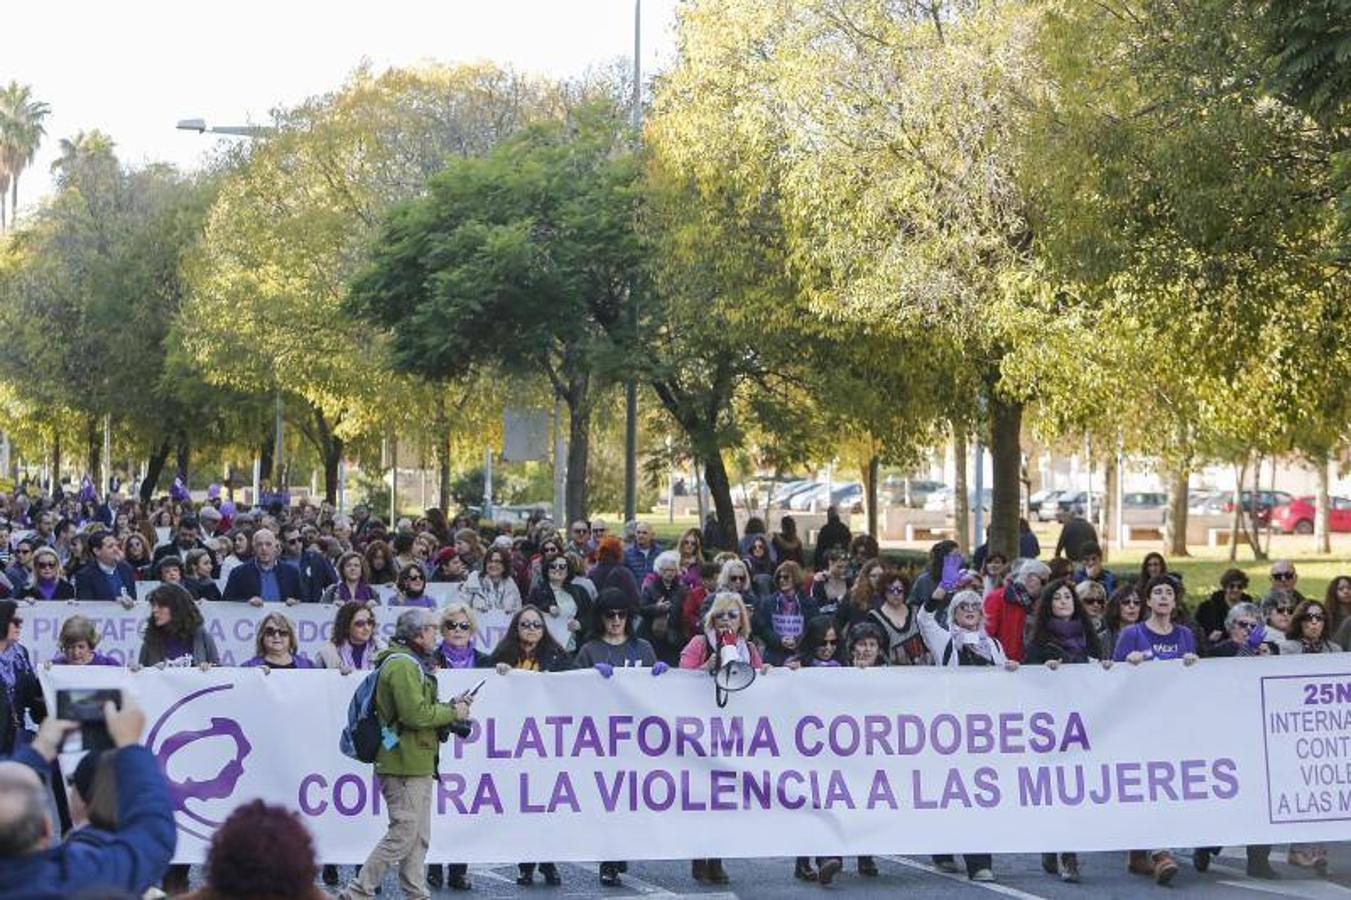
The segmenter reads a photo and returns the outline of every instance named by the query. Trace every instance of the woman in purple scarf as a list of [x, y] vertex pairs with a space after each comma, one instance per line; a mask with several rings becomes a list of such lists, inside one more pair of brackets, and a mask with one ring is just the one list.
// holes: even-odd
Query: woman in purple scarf
[[425, 567], [419, 562], [411, 562], [400, 571], [396, 580], [397, 596], [391, 599], [391, 605], [408, 606], [417, 606], [433, 609], [437, 606], [435, 599], [425, 593], [427, 578]]
[[[1053, 670], [1064, 664], [1081, 664], [1100, 661], [1105, 668], [1111, 666], [1111, 658], [1100, 645], [1097, 632], [1070, 579], [1055, 580], [1044, 588], [1034, 609], [1032, 634], [1025, 650], [1027, 664], [1042, 663]], [[1077, 853], [1042, 853], [1042, 868], [1047, 874], [1058, 875], [1064, 882], [1079, 882]]]
[[340, 581], [325, 588], [320, 597], [321, 602], [330, 603], [345, 603], [350, 601], [369, 602], [378, 602], [378, 596], [370, 584], [366, 560], [362, 554], [355, 552], [345, 552], [339, 559], [337, 567]]
[[[446, 605], [440, 616], [442, 640], [433, 657], [438, 667], [450, 669], [481, 668], [492, 668], [490, 657], [473, 647], [478, 633], [477, 619], [471, 607], [463, 602], [455, 601]], [[444, 868], [439, 864], [428, 864], [427, 871], [428, 882], [431, 886], [439, 888], [443, 883], [455, 890], [470, 890], [472, 886], [467, 875], [467, 865], [462, 863], [449, 863]]]
[[355, 671], [372, 669], [377, 655], [385, 649], [385, 645], [376, 632], [377, 624], [374, 611], [365, 603], [353, 600], [339, 607], [335, 617], [331, 639], [318, 650], [316, 665], [321, 668], [337, 669], [345, 675]]
[[73, 584], [63, 577], [61, 564], [57, 552], [49, 547], [40, 547], [34, 552], [33, 573], [31, 579], [19, 595], [20, 599], [43, 600], [67, 600], [76, 598]]

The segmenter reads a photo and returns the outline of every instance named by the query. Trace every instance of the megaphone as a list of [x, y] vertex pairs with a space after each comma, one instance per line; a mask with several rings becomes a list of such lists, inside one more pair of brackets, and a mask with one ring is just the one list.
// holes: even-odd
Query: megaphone
[[719, 665], [713, 674], [715, 685], [715, 700], [719, 708], [725, 707], [729, 693], [743, 690], [754, 681], [757, 673], [753, 666], [741, 659], [735, 635], [724, 635], [718, 650]]

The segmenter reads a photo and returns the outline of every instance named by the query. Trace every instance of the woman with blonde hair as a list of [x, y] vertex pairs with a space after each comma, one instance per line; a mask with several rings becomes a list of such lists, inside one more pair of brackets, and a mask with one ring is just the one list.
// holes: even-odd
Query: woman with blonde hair
[[[764, 664], [757, 647], [751, 640], [750, 612], [741, 595], [731, 590], [720, 590], [712, 598], [709, 608], [702, 620], [704, 633], [692, 637], [680, 655], [680, 668], [691, 670], [705, 669], [711, 672], [717, 668], [720, 658], [719, 648], [723, 646], [735, 646], [740, 659], [765, 673], [770, 668]], [[692, 859], [692, 876], [698, 883], [726, 884], [730, 881], [720, 858]]]

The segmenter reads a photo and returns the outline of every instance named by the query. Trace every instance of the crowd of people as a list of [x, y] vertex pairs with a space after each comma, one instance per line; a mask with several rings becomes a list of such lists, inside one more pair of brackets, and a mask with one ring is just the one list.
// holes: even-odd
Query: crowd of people
[[[673, 667], [714, 670], [732, 647], [738, 659], [758, 669], [897, 666], [1137, 665], [1155, 660], [1338, 652], [1351, 640], [1351, 576], [1337, 576], [1321, 598], [1303, 596], [1294, 564], [1277, 560], [1262, 591], [1253, 592], [1244, 572], [1230, 569], [1198, 604], [1161, 554], [1148, 554], [1137, 572], [1110, 572], [1094, 539], [1077, 542], [1071, 558], [1008, 557], [983, 547], [969, 562], [951, 540], [938, 542], [915, 573], [886, 560], [872, 536], [851, 534], [833, 510], [810, 553], [789, 516], [772, 535], [754, 519], [737, 545], [725, 547], [716, 522], [684, 532], [674, 547], [662, 548], [648, 523], [630, 522], [614, 535], [604, 521], [576, 521], [561, 529], [541, 515], [518, 527], [448, 519], [438, 510], [388, 524], [358, 505], [350, 517], [318, 504], [240, 510], [213, 488], [203, 504], [167, 498], [155, 504], [0, 497], [0, 756], [28, 753], [23, 762], [57, 786], [64, 784], [50, 754], [28, 752], [51, 742], [39, 726], [49, 718], [21, 629], [25, 604], [64, 599], [134, 601], [139, 581], [155, 581], [136, 666], [219, 665], [221, 657], [205, 625], [213, 604], [235, 602], [270, 607], [256, 628], [255, 656], [241, 664], [271, 669], [330, 668], [347, 674], [367, 672], [391, 657], [409, 656], [419, 665], [376, 699], [416, 719], [423, 737], [376, 761], [385, 785], [412, 778], [386, 805], [410, 811], [345, 888], [342, 897], [371, 897], [388, 866], [397, 866], [406, 896], [426, 896], [428, 884], [470, 890], [467, 867], [452, 860], [425, 862], [430, 809], [422, 790], [441, 727], [468, 714], [469, 697], [439, 704], [431, 675], [440, 667], [555, 672], [588, 667], [608, 678], [618, 667], [645, 667], [656, 677]], [[265, 826], [247, 824], [276, 813], [252, 804], [218, 832], [211, 865], [214, 897], [231, 897], [226, 859], [242, 860]], [[118, 665], [100, 650], [93, 622], [74, 611], [60, 630], [61, 654], [46, 665]], [[299, 603], [332, 604], [332, 637], [312, 659], [301, 651], [287, 607]], [[1174, 849], [1131, 850], [1127, 868], [1166, 885], [1179, 869]], [[160, 879], [171, 894], [187, 891], [187, 867], [162, 868], [152, 880], [142, 864], [115, 880], [138, 891]], [[840, 857], [799, 857], [792, 874], [800, 880], [829, 885], [845, 864]], [[77, 840], [85, 807], [56, 789], [52, 830]], [[489, 654], [475, 647], [482, 612], [509, 613], [507, 632]], [[1081, 877], [1074, 852], [1044, 853], [1045, 871], [1072, 883]], [[1293, 844], [1287, 862], [1326, 874], [1326, 847]], [[719, 885], [730, 881], [722, 859], [698, 859], [690, 867], [696, 882]], [[517, 883], [561, 883], [553, 862], [521, 862]], [[16, 866], [50, 841], [16, 845], [6, 837], [0, 841], [0, 868]], [[377, 634], [376, 605], [406, 606], [390, 645]], [[991, 855], [966, 854], [965, 871], [975, 881], [995, 880]], [[1248, 847], [1248, 874], [1275, 879], [1267, 847]], [[623, 861], [601, 863], [601, 884], [622, 884]], [[456, 583], [453, 600], [438, 603], [428, 584]], [[1195, 848], [1191, 862], [1203, 872], [1218, 848]], [[938, 870], [957, 872], [953, 856], [934, 856]], [[338, 885], [338, 867], [323, 865], [322, 881]], [[875, 861], [860, 857], [859, 874], [877, 875]], [[10, 823], [0, 805], [0, 838]], [[121, 798], [110, 807], [123, 824]]]

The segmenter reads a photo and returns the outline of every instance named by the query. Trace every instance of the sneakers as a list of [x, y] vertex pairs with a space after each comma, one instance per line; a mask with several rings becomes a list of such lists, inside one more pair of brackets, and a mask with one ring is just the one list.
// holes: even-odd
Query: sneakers
[[1192, 859], [1195, 870], [1199, 873], [1203, 873], [1208, 871], [1212, 856], [1212, 852], [1211, 848], [1196, 848], [1193, 853]]
[[[1287, 858], [1287, 862], [1289, 865], [1301, 868], [1316, 868], [1318, 857], [1314, 852], [1302, 849], [1291, 848], [1288, 853]], [[1326, 866], [1326, 861], [1324, 858], [1324, 863]]]
[[1170, 853], [1165, 851], [1157, 854], [1153, 857], [1153, 876], [1156, 883], [1161, 886], [1167, 886], [1176, 874], [1179, 867]]
[[868, 877], [877, 877], [880, 873], [873, 857], [869, 856], [860, 856], [858, 859], [858, 872], [861, 876]]
[[825, 860], [820, 864], [819, 868], [818, 881], [823, 886], [829, 885], [835, 876], [840, 872], [843, 867], [843, 863], [841, 859], [832, 857]]
[[808, 857], [798, 857], [796, 860], [793, 874], [796, 879], [814, 883], [818, 877], [816, 871], [812, 867]]
[[609, 887], [617, 887], [621, 885], [619, 866], [613, 863], [601, 863], [599, 870], [599, 878], [602, 886]]
[[707, 867], [708, 879], [711, 883], [718, 885], [725, 885], [729, 884], [730, 880], [723, 866], [721, 859], [709, 859]]
[[1078, 883], [1080, 878], [1077, 855], [1073, 853], [1067, 853], [1060, 856], [1060, 861], [1059, 872], [1061, 880], [1067, 883]]
[[994, 882], [995, 878], [994, 874], [990, 868], [980, 868], [970, 874], [970, 880], [974, 882], [987, 883]]

